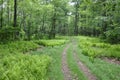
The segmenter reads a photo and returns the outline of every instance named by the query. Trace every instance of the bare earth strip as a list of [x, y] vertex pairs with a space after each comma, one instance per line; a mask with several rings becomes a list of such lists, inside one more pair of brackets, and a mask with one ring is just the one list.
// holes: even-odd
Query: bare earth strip
[[97, 79], [90, 71], [87, 67], [87, 66], [82, 63], [79, 59], [75, 50], [76, 46], [77, 45], [74, 45], [74, 49], [73, 53], [78, 65], [80, 69], [81, 70], [82, 70], [84, 74], [85, 74], [88, 79], [89, 80], [97, 80]]
[[67, 49], [71, 46], [69, 45], [71, 44], [67, 45], [62, 54], [62, 71], [64, 75], [64, 79], [67, 80], [73, 80], [72, 77], [72, 76], [67, 64], [67, 51], [66, 53]]
[[114, 58], [109, 58], [105, 57], [103, 58], [101, 58], [109, 63], [120, 65], [120, 61]]

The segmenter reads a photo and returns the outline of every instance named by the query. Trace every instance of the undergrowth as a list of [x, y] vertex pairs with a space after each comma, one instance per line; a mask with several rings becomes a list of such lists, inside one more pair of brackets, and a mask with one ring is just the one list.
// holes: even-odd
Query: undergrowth
[[38, 41], [33, 41], [36, 43], [40, 45], [47, 46], [55, 46], [65, 44], [66, 40], [36, 40]]
[[46, 80], [47, 77], [46, 77], [48, 69], [48, 65], [49, 66], [51, 61], [51, 57], [50, 57], [47, 55], [33, 55], [26, 53], [28, 54], [22, 54], [27, 52], [28, 52], [28, 51], [37, 49], [39, 46], [39, 45], [31, 41], [17, 41], [19, 42], [14, 42], [5, 44], [1, 44], [0, 47], [0, 80]]
[[81, 47], [82, 51], [83, 54], [94, 58], [95, 57], [114, 57], [118, 59], [120, 59], [120, 44], [114, 44], [114, 45], [100, 41], [101, 40], [97, 38], [87, 37], [82, 36], [77, 38], [79, 38], [79, 43], [80, 45], [79, 46]]

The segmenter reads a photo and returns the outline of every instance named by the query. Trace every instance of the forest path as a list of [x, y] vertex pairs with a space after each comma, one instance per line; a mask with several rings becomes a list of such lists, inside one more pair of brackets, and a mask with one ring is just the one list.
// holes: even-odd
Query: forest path
[[[62, 71], [64, 75], [64, 80], [80, 80], [76, 78], [73, 78], [75, 77], [71, 74], [71, 70], [69, 68], [67, 61], [67, 55], [68, 53], [67, 52], [68, 48], [72, 47], [73, 51], [72, 49], [72, 54], [75, 56], [73, 56], [75, 60], [77, 63], [77, 65], [79, 68], [87, 78], [89, 80], [97, 80], [97, 79], [90, 71], [87, 66], [82, 63], [79, 59], [79, 57], [78, 57], [76, 48], [77, 46], [77, 41], [73, 40], [71, 45], [70, 43], [68, 44], [67, 45], [64, 49], [63, 53], [62, 54]], [[79, 74], [78, 76], [80, 76]]]
[[67, 45], [64, 50], [62, 54], [62, 71], [64, 75], [64, 79], [67, 80], [73, 80], [72, 77], [71, 72], [68, 66], [67, 61], [67, 51], [70, 46], [70, 44], [67, 44]]
[[76, 60], [77, 64], [78, 65], [80, 70], [82, 70], [82, 71], [87, 78], [89, 80], [97, 80], [97, 79], [90, 71], [87, 66], [82, 63], [82, 61], [80, 61], [78, 56], [77, 53], [76, 49], [77, 45], [77, 43], [74, 39], [73, 44], [73, 51], [74, 59]]

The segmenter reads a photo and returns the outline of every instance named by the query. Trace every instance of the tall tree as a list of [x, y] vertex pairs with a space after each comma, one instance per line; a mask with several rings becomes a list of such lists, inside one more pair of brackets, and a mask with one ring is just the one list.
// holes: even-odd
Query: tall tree
[[14, 22], [13, 27], [17, 27], [17, 0], [14, 0]]
[[1, 10], [1, 14], [0, 25], [1, 29], [3, 26], [3, 8], [4, 4], [3, 6], [3, 0], [1, 0], [1, 7], [0, 5]]
[[78, 0], [76, 0], [75, 7], [75, 25], [74, 34], [77, 35], [78, 35], [78, 27], [79, 15], [79, 7], [80, 1]]

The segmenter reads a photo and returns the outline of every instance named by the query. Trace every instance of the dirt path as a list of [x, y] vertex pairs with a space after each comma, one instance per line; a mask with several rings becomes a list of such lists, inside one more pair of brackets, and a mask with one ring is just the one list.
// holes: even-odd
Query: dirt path
[[101, 59], [109, 63], [114, 64], [120, 65], [120, 61], [114, 58], [110, 58], [105, 57], [101, 58]]
[[62, 71], [64, 75], [64, 80], [73, 80], [72, 77], [72, 76], [67, 64], [67, 51], [66, 53], [67, 49], [71, 46], [70, 45], [69, 43], [64, 50], [62, 54]]
[[76, 61], [77, 61], [78, 67], [79, 65], [80, 70], [82, 70], [84, 74], [85, 74], [88, 79], [89, 80], [97, 80], [97, 79], [90, 71], [87, 67], [87, 66], [82, 63], [79, 59], [77, 55], [77, 53], [75, 49], [76, 47], [76, 43], [74, 41], [73, 52], [74, 56]]

